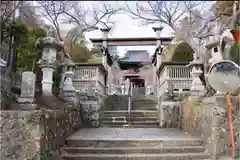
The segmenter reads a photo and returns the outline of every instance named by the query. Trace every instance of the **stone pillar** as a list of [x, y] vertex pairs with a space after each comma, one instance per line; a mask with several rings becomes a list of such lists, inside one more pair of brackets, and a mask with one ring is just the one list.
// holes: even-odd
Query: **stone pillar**
[[111, 72], [111, 68], [112, 67], [108, 66], [107, 59], [108, 58], [107, 55], [106, 51], [107, 53], [108, 43], [107, 45], [108, 34], [111, 29], [112, 28], [104, 28], [106, 29], [101, 29], [101, 30], [103, 34], [103, 42], [102, 46], [103, 48], [102, 50], [103, 54], [102, 59], [102, 63], [105, 68], [106, 69], [108, 74], [107, 75], [107, 81], [108, 91], [106, 92], [110, 93], [111, 91], [111, 83], [112, 79]]
[[160, 26], [158, 27], [153, 27], [154, 32], [156, 32], [156, 48], [158, 48], [158, 51], [156, 55], [156, 66], [152, 66], [154, 67], [153, 71], [154, 69], [153, 78], [153, 83], [155, 87], [156, 85], [156, 81], [157, 77], [156, 72], [160, 65], [161, 61], [160, 62], [161, 56], [160, 54], [161, 50], [161, 42], [160, 38], [161, 38], [160, 34], [162, 29], [164, 28]]
[[38, 41], [37, 45], [41, 48], [42, 48], [42, 57], [38, 62], [43, 74], [42, 81], [42, 94], [45, 96], [51, 96], [52, 94], [52, 88], [53, 82], [52, 77], [53, 79], [53, 73], [56, 68], [57, 64], [56, 63], [56, 56], [57, 52], [62, 50], [63, 49], [63, 45], [60, 43], [54, 38], [50, 36], [48, 36]]
[[102, 62], [105, 68], [107, 69], [107, 65], [108, 67], [107, 62], [107, 55], [106, 50], [108, 46], [107, 42], [108, 36], [108, 34], [111, 29], [112, 28], [104, 28], [106, 29], [101, 29], [101, 30], [103, 34], [103, 43], [102, 41], [103, 45], [102, 43], [103, 49], [102, 53], [103, 52]]
[[63, 64], [62, 67], [61, 79], [59, 88], [60, 90], [61, 91], [62, 91], [65, 78], [65, 73], [67, 70], [67, 68], [65, 64]]
[[191, 74], [192, 76], [192, 84], [190, 89], [191, 97], [192, 98], [198, 98], [204, 95], [204, 91], [205, 89], [201, 81], [199, 76], [204, 72], [201, 70], [201, 66], [202, 62], [200, 60], [197, 56], [195, 52], [194, 54], [194, 60], [192, 61], [190, 65], [192, 66], [192, 70]]
[[69, 64], [66, 66], [67, 70], [64, 74], [65, 79], [63, 85], [62, 92], [63, 90], [62, 96], [63, 94], [63, 99], [69, 103], [71, 104], [75, 104], [76, 102], [76, 89], [74, 88], [72, 80], [74, 76], [74, 74], [73, 70], [74, 64]]
[[18, 103], [22, 104], [23, 109], [34, 109], [36, 106], [36, 104], [34, 104], [35, 98], [35, 89], [36, 75], [32, 72], [23, 72], [22, 74], [22, 78], [21, 91], [20, 98], [18, 98]]
[[154, 32], [156, 32], [156, 36], [157, 44], [156, 44], [158, 48], [161, 44], [160, 38], [161, 36], [160, 37], [161, 30], [164, 28], [161, 26], [157, 27], [153, 27]]

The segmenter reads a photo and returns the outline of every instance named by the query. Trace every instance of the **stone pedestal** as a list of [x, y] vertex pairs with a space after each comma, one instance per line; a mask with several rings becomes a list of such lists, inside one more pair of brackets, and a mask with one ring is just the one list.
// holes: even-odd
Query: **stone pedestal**
[[21, 93], [20, 98], [18, 98], [18, 104], [19, 102], [21, 106], [22, 105], [23, 108], [30, 109], [34, 109], [36, 106], [36, 104], [34, 104], [35, 98], [34, 99], [35, 93], [35, 87], [36, 75], [32, 72], [23, 72], [22, 75]]
[[45, 95], [52, 95], [52, 87], [53, 83], [52, 79], [54, 70], [56, 68], [45, 68], [45, 66], [41, 66], [44, 68], [42, 68], [43, 76], [43, 80], [41, 81], [42, 85], [42, 93]]

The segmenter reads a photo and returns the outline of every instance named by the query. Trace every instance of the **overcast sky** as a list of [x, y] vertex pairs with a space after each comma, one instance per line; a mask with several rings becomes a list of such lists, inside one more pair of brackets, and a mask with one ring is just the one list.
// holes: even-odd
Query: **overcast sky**
[[[115, 23], [114, 27], [109, 36], [110, 37], [117, 38], [138, 37], [154, 37], [156, 36], [154, 31], [153, 31], [152, 27], [157, 25], [157, 24], [145, 26], [140, 24], [137, 20], [133, 20], [127, 13], [120, 13], [113, 16]], [[123, 56], [126, 50], [136, 50], [141, 49], [150, 51], [149, 52], [151, 56], [155, 50], [155, 46], [122, 46], [117, 48], [120, 56]], [[98, 5], [100, 3], [110, 3], [116, 5], [122, 5], [127, 1], [107, 1], [103, 2], [99, 1], [82, 1], [86, 7], [88, 7], [94, 4], [94, 5]], [[85, 35], [87, 39], [92, 38], [98, 38], [102, 37], [102, 36], [100, 31], [93, 31], [85, 34]], [[167, 37], [172, 36], [172, 32], [174, 32], [167, 26], [163, 25], [164, 29], [162, 30], [161, 35], [163, 37]], [[61, 30], [62, 30], [67, 33], [67, 31], [73, 26], [71, 25], [65, 24], [61, 24]], [[134, 8], [135, 6], [136, 1], [127, 2], [131, 8]], [[91, 48], [93, 44], [89, 44], [88, 47]]]
[[[125, 14], [120, 14], [115, 16], [117, 17], [115, 28], [114, 26], [113, 30], [109, 36], [110, 37], [118, 38], [137, 37], [154, 37], [156, 36], [155, 33], [152, 28], [152, 25], [146, 26], [139, 26], [139, 23], [138, 25], [137, 21], [132, 20], [132, 18]], [[155, 46], [122, 46], [117, 48], [120, 56], [122, 56], [125, 52], [125, 50], [137, 50], [139, 49], [148, 50], [150, 54], [154, 54], [153, 53], [155, 49]], [[100, 38], [102, 37], [101, 33], [102, 35], [101, 31], [95, 30], [97, 31], [94, 31], [86, 33], [86, 37], [89, 38]], [[170, 32], [171, 33], [172, 31], [167, 27], [165, 27], [162, 31], [162, 36], [164, 37], [171, 36]], [[62, 27], [67, 29], [70, 27], [67, 25], [62, 26]], [[91, 43], [88, 47], [92, 47]]]
[[[120, 13], [113, 16], [115, 23], [115, 24], [113, 29], [109, 35], [109, 37], [117, 38], [138, 37], [154, 37], [156, 36], [154, 31], [153, 31], [152, 27], [157, 25], [152, 25], [144, 26], [140, 24], [137, 20], [133, 20], [130, 16], [125, 13]], [[155, 49], [155, 46], [122, 46], [120, 47], [116, 47], [118, 48], [118, 52], [120, 56], [123, 56], [126, 50], [136, 50], [140, 49], [141, 50], [148, 50], [151, 55], [152, 55]], [[96, 30], [96, 31], [89, 32], [85, 34], [85, 35], [87, 39], [92, 38], [99, 38], [103, 37], [101, 31]], [[171, 35], [172, 30], [168, 28], [170, 27], [165, 27], [162, 31], [162, 36], [166, 37]], [[62, 23], [61, 28], [61, 29], [66, 31], [70, 29], [73, 25], [63, 24]], [[98, 3], [102, 3], [98, 1], [84, 1], [85, 5], [90, 5]], [[115, 1], [114, 3], [120, 3], [120, 4], [124, 3], [124, 1], [120, 2]], [[131, 4], [134, 8], [134, 2], [130, 2], [130, 6]], [[93, 44], [89, 44], [88, 47], [91, 48]], [[113, 2], [114, 1], [110, 2], [113, 3]]]

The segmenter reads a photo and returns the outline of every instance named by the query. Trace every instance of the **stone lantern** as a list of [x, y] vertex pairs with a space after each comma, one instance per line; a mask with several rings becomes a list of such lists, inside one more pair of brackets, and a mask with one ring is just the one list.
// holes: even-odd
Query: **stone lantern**
[[189, 66], [192, 66], [191, 77], [192, 75], [192, 84], [190, 88], [191, 96], [192, 97], [200, 97], [204, 95], [204, 90], [205, 90], [204, 86], [201, 81], [200, 79], [200, 75], [204, 72], [201, 69], [202, 62], [198, 56], [197, 56], [195, 52], [194, 54], [194, 58], [192, 62], [191, 62]]
[[76, 90], [74, 86], [73, 85], [73, 81], [74, 73], [73, 68], [74, 70], [75, 65], [70, 59], [69, 61], [66, 65], [66, 72], [64, 74], [64, 78], [65, 78], [62, 88], [62, 93], [63, 99], [70, 103], [75, 103], [76, 101]]
[[66, 68], [66, 72], [64, 73], [65, 77], [65, 79], [63, 85], [63, 91], [74, 91], [75, 93], [75, 89], [73, 85], [73, 81], [72, 81], [74, 76], [74, 72], [73, 70], [75, 66], [75, 64], [71, 62], [67, 64]]
[[41, 68], [43, 75], [41, 83], [42, 83], [42, 94], [45, 96], [51, 96], [52, 94], [53, 77], [53, 73], [57, 66], [57, 63], [56, 58], [57, 52], [61, 51], [63, 48], [63, 44], [58, 42], [54, 37], [52, 37], [53, 35], [49, 33], [48, 36], [41, 39], [37, 41], [36, 45], [40, 48], [42, 49], [42, 56], [40, 60], [38, 62], [40, 68]]

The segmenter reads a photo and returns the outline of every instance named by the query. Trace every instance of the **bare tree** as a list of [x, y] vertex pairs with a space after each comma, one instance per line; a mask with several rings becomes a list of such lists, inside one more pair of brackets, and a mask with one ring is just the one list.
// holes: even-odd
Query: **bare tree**
[[19, 19], [25, 24], [28, 26], [35, 27], [39, 27], [40, 25], [40, 20], [37, 14], [36, 15], [35, 7], [31, 5], [31, 2], [25, 1], [20, 1], [19, 4], [20, 2], [19, 11], [19, 15], [18, 19]]
[[189, 27], [194, 32], [189, 35], [189, 36], [196, 37], [200, 36], [202, 33], [206, 32], [207, 28], [210, 26], [209, 24], [218, 18], [218, 15], [214, 15], [209, 12], [206, 8], [208, 8], [207, 5], [210, 5], [206, 2], [198, 1], [147, 1], [149, 2], [141, 3], [136, 3], [136, 5], [135, 10], [131, 9], [134, 7], [129, 7], [128, 3], [125, 6], [126, 9], [134, 19], [144, 20], [143, 21], [145, 24], [154, 23], [159, 23], [167, 25], [175, 32], [180, 29], [179, 28], [179, 24], [180, 20], [187, 22], [189, 24], [186, 24], [189, 32]]
[[1, 19], [1, 24], [3, 24], [7, 22], [11, 19], [12, 19], [15, 14], [15, 12], [18, 8], [20, 4], [20, 2], [18, 1], [14, 2], [16, 1], [2, 1], [0, 2], [1, 6], [1, 15], [0, 13]]
[[[92, 30], [96, 29], [97, 25], [102, 25], [107, 26], [107, 22], [109, 21], [111, 16], [119, 11], [121, 9], [115, 9], [110, 5], [104, 4], [96, 6], [92, 6], [88, 8], [86, 8], [82, 2], [78, 1], [39, 1], [38, 3], [44, 17], [49, 20], [49, 21], [54, 27], [60, 40], [65, 42], [64, 43], [64, 47], [65, 55], [69, 58], [71, 57], [71, 53], [73, 44], [79, 39], [84, 39], [84, 32], [92, 31]], [[76, 26], [75, 27], [71, 29], [68, 33], [66, 37], [61, 37], [60, 30], [60, 23], [74, 24]]]

